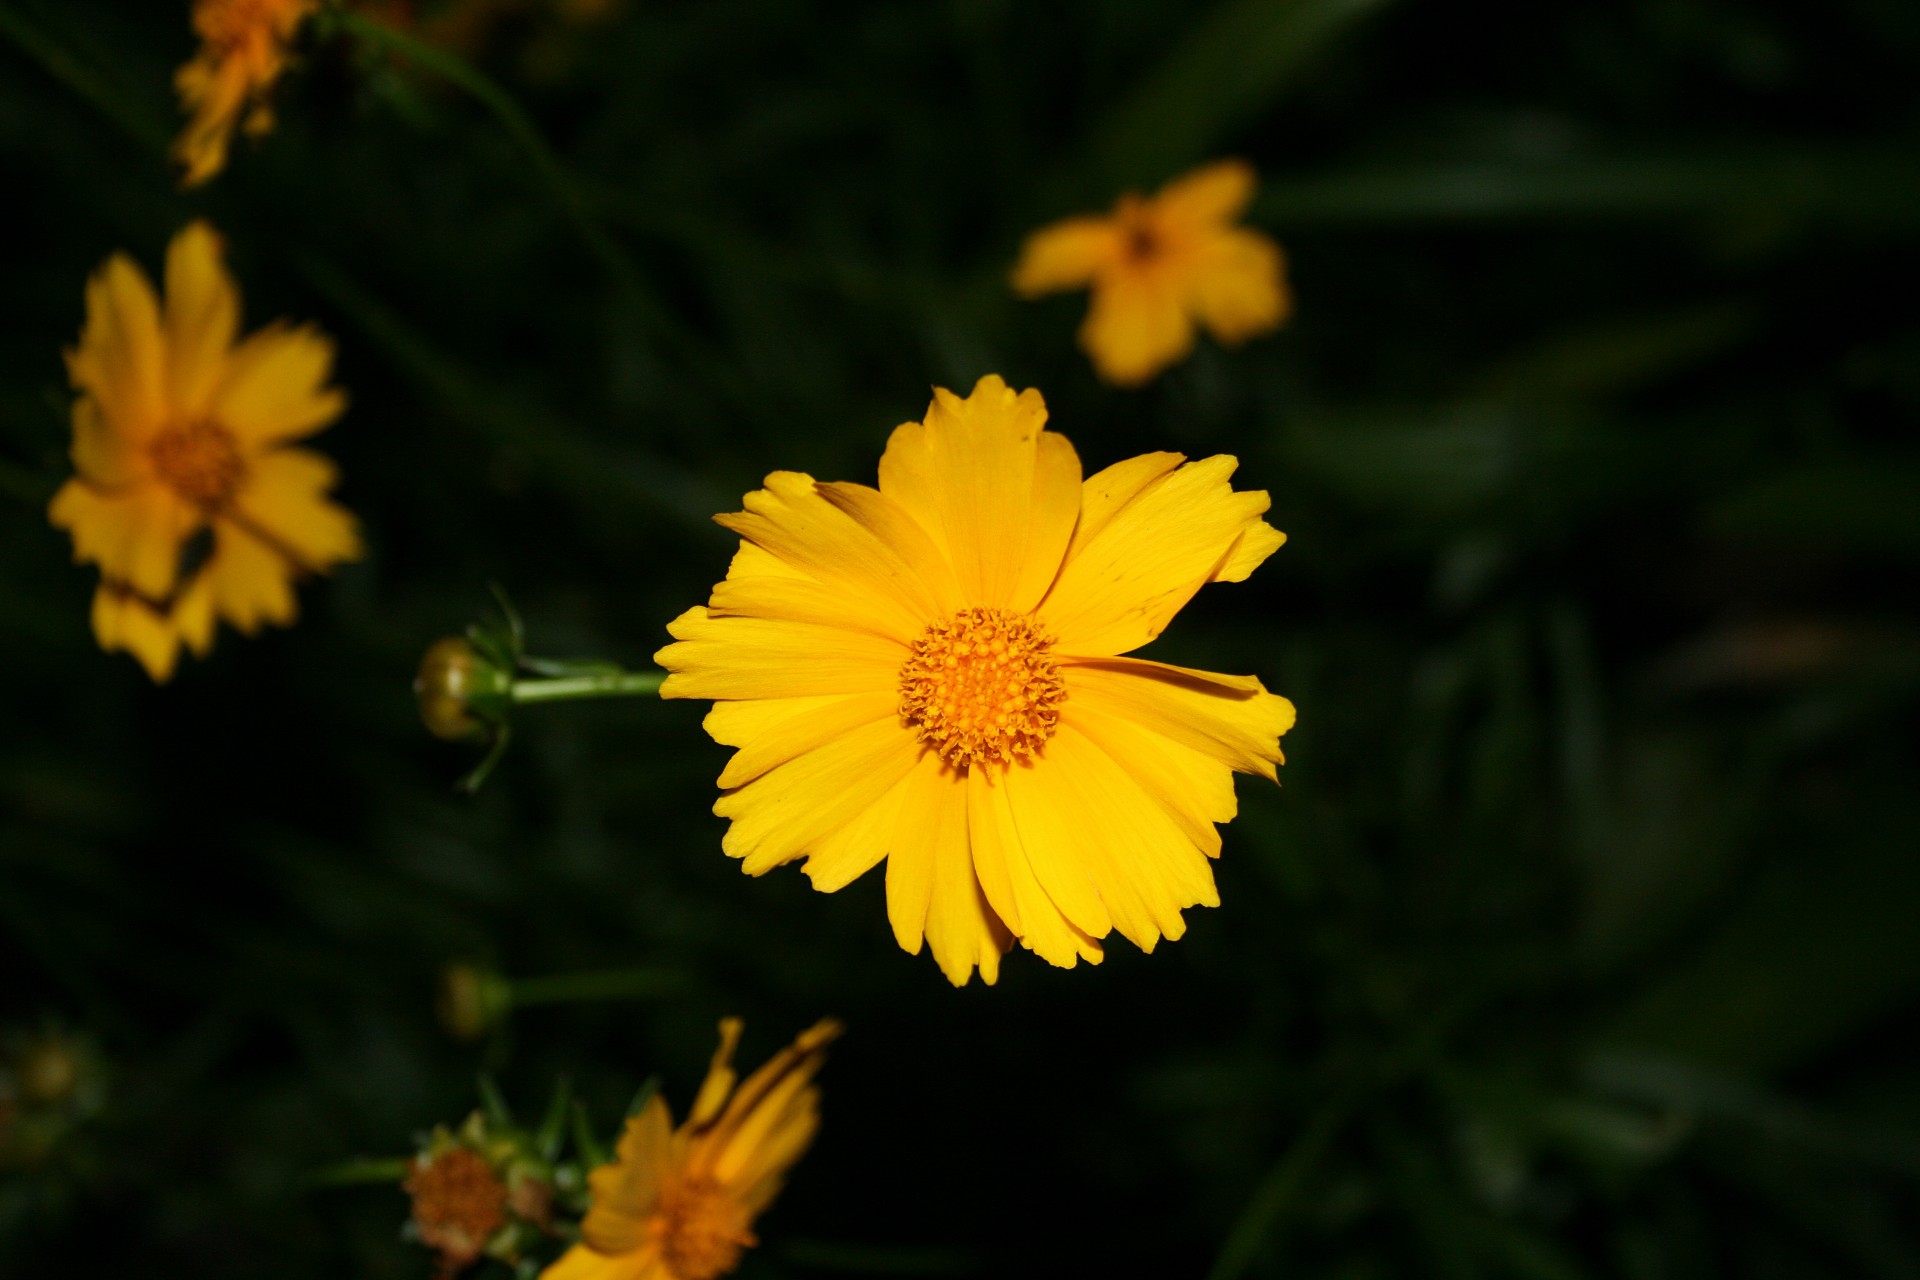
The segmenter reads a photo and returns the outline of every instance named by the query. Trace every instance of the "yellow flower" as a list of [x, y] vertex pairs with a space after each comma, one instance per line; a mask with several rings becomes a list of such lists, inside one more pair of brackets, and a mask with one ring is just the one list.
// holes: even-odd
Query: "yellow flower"
[[288, 624], [297, 612], [290, 582], [359, 555], [356, 522], [326, 497], [337, 476], [330, 461], [289, 444], [330, 424], [345, 407], [342, 392], [326, 386], [333, 354], [332, 343], [310, 328], [276, 324], [236, 342], [241, 307], [237, 288], [222, 264], [220, 239], [206, 224], [196, 222], [174, 237], [167, 254], [164, 309], [144, 271], [124, 255], [112, 256], [86, 286], [86, 321], [77, 347], [66, 354], [70, 379], [79, 394], [73, 409], [73, 476], [54, 497], [48, 518], [73, 535], [76, 560], [97, 563], [103, 575], [91, 616], [101, 647], [132, 652], [157, 682], [170, 678], [182, 642], [201, 656], [209, 649], [217, 616], [250, 635], [262, 623]]
[[177, 71], [174, 84], [183, 109], [191, 120], [174, 145], [173, 158], [183, 171], [183, 185], [196, 187], [223, 170], [236, 126], [257, 137], [272, 129], [273, 115], [265, 97], [286, 67], [289, 47], [300, 24], [318, 8], [318, 0], [193, 0], [192, 25], [202, 44], [196, 56]]
[[1192, 351], [1196, 320], [1223, 344], [1234, 345], [1278, 326], [1291, 310], [1281, 249], [1266, 235], [1234, 224], [1250, 200], [1256, 183], [1252, 168], [1243, 162], [1228, 159], [1200, 168], [1168, 184], [1152, 197], [1123, 194], [1108, 217], [1080, 216], [1053, 224], [1029, 236], [1013, 275], [1013, 288], [1024, 297], [1091, 286], [1093, 299], [1078, 338], [1103, 380], [1126, 387], [1145, 383]]
[[751, 1230], [753, 1219], [775, 1199], [788, 1170], [808, 1148], [818, 1126], [818, 1089], [811, 1082], [824, 1061], [825, 1048], [842, 1030], [832, 1019], [817, 1023], [735, 1089], [736, 1074], [730, 1063], [743, 1024], [731, 1017], [720, 1023], [721, 1042], [686, 1122], [674, 1130], [668, 1106], [657, 1095], [628, 1122], [614, 1160], [589, 1175], [592, 1206], [582, 1225], [582, 1240], [543, 1273], [542, 1280], [711, 1280], [734, 1270], [744, 1249], [758, 1243]]
[[721, 775], [717, 813], [732, 820], [722, 846], [754, 876], [802, 855], [816, 890], [835, 891], [885, 859], [888, 910], [897, 941], [912, 954], [926, 941], [949, 980], [964, 985], [976, 965], [991, 984], [1011, 937], [1060, 967], [1102, 958], [1100, 940], [1114, 928], [1145, 950], [1184, 931], [1183, 907], [1218, 902], [1208, 861], [1221, 847], [1215, 825], [1235, 815], [1232, 770], [1273, 777], [1294, 708], [1251, 677], [1220, 675], [1119, 656], [1150, 642], [1204, 583], [1244, 580], [1285, 538], [1262, 521], [1268, 495], [1230, 489], [1235, 458], [1148, 453], [1086, 478], [1068, 440], [1046, 430], [1043, 398], [987, 376], [965, 400], [938, 389], [924, 421], [898, 427], [879, 466], [879, 489], [776, 471], [740, 512], [716, 518], [745, 539], [709, 604], [673, 621], [662, 696], [715, 699], [705, 727], [718, 742], [740, 748]]

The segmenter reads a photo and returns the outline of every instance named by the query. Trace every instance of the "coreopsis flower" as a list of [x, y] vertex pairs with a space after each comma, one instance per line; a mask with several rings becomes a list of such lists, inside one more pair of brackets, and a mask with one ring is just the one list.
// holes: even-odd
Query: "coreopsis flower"
[[1042, 397], [987, 376], [965, 400], [938, 389], [924, 421], [897, 428], [880, 463], [878, 489], [778, 471], [720, 523], [743, 537], [724, 583], [668, 627], [676, 640], [655, 657], [670, 673], [661, 696], [715, 699], [706, 730], [736, 752], [722, 774], [715, 812], [732, 820], [722, 845], [753, 876], [801, 856], [816, 890], [835, 891], [885, 860], [888, 913], [899, 945], [916, 954], [925, 940], [949, 980], [963, 985], [976, 967], [990, 984], [1013, 938], [1059, 967], [1102, 959], [1101, 939], [1114, 929], [1145, 950], [1184, 933], [1183, 907], [1218, 904], [1209, 862], [1221, 850], [1216, 824], [1234, 816], [1233, 770], [1274, 777], [1294, 708], [1250, 676], [1219, 675], [1123, 656], [1152, 640], [1205, 583], [1243, 580], [1285, 540], [1263, 520], [1268, 495], [1231, 489], [1235, 458], [1145, 454], [1085, 478], [1072, 445], [1048, 429]]
[[172, 156], [183, 172], [183, 185], [196, 187], [224, 169], [235, 129], [257, 137], [272, 129], [273, 115], [267, 96], [287, 65], [290, 47], [300, 24], [318, 9], [320, 0], [193, 0], [192, 25], [202, 44], [193, 58], [177, 70], [174, 83], [182, 108], [191, 118], [174, 145]]
[[1153, 196], [1122, 195], [1109, 216], [1076, 216], [1040, 229], [1028, 238], [1012, 277], [1014, 290], [1026, 297], [1090, 286], [1093, 297], [1078, 339], [1104, 381], [1123, 386], [1141, 385], [1186, 356], [1194, 346], [1196, 322], [1223, 344], [1234, 345], [1278, 326], [1290, 311], [1282, 251], [1266, 234], [1235, 224], [1252, 197], [1256, 175], [1246, 163], [1230, 159], [1207, 165], [1169, 183]]
[[756, 1244], [752, 1222], [775, 1198], [789, 1169], [807, 1149], [818, 1126], [818, 1088], [811, 1082], [824, 1061], [825, 1047], [842, 1029], [832, 1019], [817, 1023], [738, 1086], [731, 1062], [742, 1024], [731, 1017], [720, 1023], [721, 1042], [686, 1122], [676, 1129], [666, 1104], [657, 1094], [627, 1123], [614, 1160], [590, 1174], [591, 1208], [582, 1224], [581, 1241], [544, 1272], [541, 1280], [713, 1280], [734, 1270], [744, 1250]]
[[410, 1234], [437, 1255], [439, 1277], [452, 1277], [485, 1256], [516, 1263], [527, 1248], [550, 1231], [556, 1171], [527, 1135], [494, 1124], [477, 1111], [456, 1132], [437, 1127], [411, 1162], [401, 1188], [411, 1200]]
[[97, 563], [102, 577], [92, 606], [92, 626], [103, 649], [129, 651], [157, 682], [170, 678], [182, 644], [204, 656], [220, 617], [249, 635], [263, 623], [288, 624], [297, 613], [291, 582], [359, 555], [356, 521], [326, 497], [337, 476], [331, 461], [291, 443], [323, 428], [344, 410], [344, 395], [328, 384], [332, 344], [312, 328], [275, 324], [236, 341], [240, 317], [239, 291], [223, 265], [221, 241], [207, 224], [196, 222], [174, 237], [167, 254], [163, 305], [143, 271], [125, 255], [112, 256], [86, 286], [86, 319], [78, 346], [65, 355], [77, 397], [73, 410], [73, 477], [54, 496], [48, 518], [73, 535], [76, 560]]

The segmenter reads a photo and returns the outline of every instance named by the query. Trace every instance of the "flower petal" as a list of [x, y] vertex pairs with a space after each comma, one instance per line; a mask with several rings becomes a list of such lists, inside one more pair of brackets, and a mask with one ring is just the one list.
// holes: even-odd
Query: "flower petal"
[[615, 1160], [597, 1168], [589, 1176], [592, 1205], [580, 1229], [584, 1245], [599, 1254], [631, 1254], [646, 1243], [649, 1221], [669, 1172], [672, 1126], [667, 1104], [657, 1094], [637, 1113], [628, 1119], [617, 1147]]
[[765, 1182], [770, 1176], [777, 1178], [807, 1146], [818, 1123], [818, 1089], [811, 1083], [824, 1063], [826, 1046], [841, 1034], [841, 1024], [830, 1019], [815, 1024], [751, 1075], [738, 1090], [713, 1132], [716, 1150], [711, 1169], [715, 1178], [732, 1187]]
[[1123, 251], [1122, 233], [1111, 218], [1083, 216], [1058, 221], [1029, 235], [1010, 280], [1017, 294], [1029, 298], [1052, 292], [1087, 286], [1101, 269], [1117, 259]]
[[668, 631], [678, 642], [658, 650], [653, 659], [671, 673], [661, 688], [661, 697], [752, 699], [859, 694], [894, 688], [907, 653], [903, 645], [868, 633], [783, 620], [712, 616], [705, 607], [694, 607], [669, 624]]
[[1046, 744], [1045, 757], [1028, 768], [1014, 767], [1006, 772], [1011, 808], [1037, 874], [1052, 863], [1090, 880], [1118, 932], [1149, 952], [1161, 937], [1176, 939], [1184, 933], [1183, 907], [1218, 904], [1208, 861], [1167, 814], [1100, 746], [1068, 722]]
[[175, 590], [181, 549], [203, 524], [198, 512], [159, 486], [144, 486], [117, 493], [101, 492], [80, 478], [67, 481], [53, 498], [48, 511], [49, 522], [73, 535], [75, 560], [97, 563], [105, 579], [153, 602], [166, 602]]
[[1256, 189], [1257, 179], [1254, 169], [1243, 160], [1225, 159], [1205, 165], [1167, 183], [1149, 201], [1155, 216], [1189, 225], [1218, 224], [1234, 221], [1244, 212]]
[[303, 572], [320, 572], [361, 555], [361, 545], [354, 517], [327, 497], [339, 474], [332, 461], [305, 449], [285, 448], [249, 458], [247, 481], [237, 496], [232, 518], [245, 525], [256, 537], [275, 546]]
[[158, 302], [147, 274], [127, 256], [115, 253], [88, 282], [85, 293], [86, 319], [78, 346], [67, 354], [68, 373], [75, 388], [97, 402], [110, 429], [129, 445], [140, 445], [165, 426], [171, 416], [165, 384], [165, 350]]
[[1284, 762], [1279, 740], [1294, 724], [1295, 710], [1288, 700], [1268, 692], [1257, 678], [1223, 675], [1130, 658], [1062, 659], [1061, 672], [1069, 691], [1067, 704], [1076, 713], [1086, 710], [1128, 722], [1203, 753], [1236, 771], [1252, 773], [1277, 781], [1276, 765]]
[[1058, 967], [1070, 968], [1083, 958], [1096, 965], [1104, 958], [1100, 943], [1070, 922], [1042, 887], [1030, 862], [998, 771], [988, 768], [971, 769], [967, 777], [969, 833], [976, 875], [992, 909], [1024, 946]]
[[894, 547], [824, 497], [811, 476], [793, 472], [775, 472], [766, 478], [766, 488], [747, 494], [744, 500], [745, 511], [716, 516], [715, 521], [844, 595], [849, 611], [883, 620], [887, 634], [917, 636], [930, 618], [941, 616], [939, 596]]
[[102, 584], [95, 592], [92, 610], [92, 625], [97, 641], [104, 651], [126, 651], [136, 658], [156, 683], [167, 683], [176, 666], [182, 639], [178, 629], [150, 604], [108, 584]]
[[914, 775], [910, 771], [899, 779], [873, 804], [815, 843], [802, 868], [818, 892], [835, 892], [862, 876], [887, 858], [903, 803]]
[[912, 769], [920, 748], [892, 716], [843, 734], [720, 796], [713, 812], [732, 821], [721, 843], [726, 854], [743, 860], [743, 871], [755, 876], [809, 851], [825, 838], [871, 806]]
[[907, 423], [893, 433], [880, 469], [880, 491], [903, 506], [949, 556], [967, 605], [1021, 609], [1023, 597], [1036, 597], [1056, 570], [1078, 512], [1080, 463], [1068, 443], [1058, 436], [1043, 444], [1047, 409], [1037, 390], [1016, 394], [997, 375], [987, 375], [964, 400], [940, 387], [922, 424]]
[[218, 614], [245, 634], [253, 634], [262, 624], [285, 625], [294, 620], [297, 610], [291, 583], [297, 568], [278, 547], [249, 528], [226, 518], [215, 521], [215, 550], [203, 570], [211, 582]]
[[889, 918], [902, 949], [917, 955], [923, 934], [936, 962], [953, 986], [965, 986], [977, 966], [987, 984], [997, 982], [999, 961], [1012, 937], [989, 905], [976, 876], [970, 847], [966, 779], [943, 766], [939, 758], [928, 752], [912, 773], [888, 859], [887, 892]]
[[1284, 259], [1279, 246], [1262, 233], [1236, 228], [1207, 238], [1199, 252], [1192, 281], [1192, 306], [1201, 323], [1223, 344], [1233, 345], [1279, 326], [1291, 307], [1283, 275]]
[[227, 358], [239, 325], [240, 310], [238, 290], [222, 262], [223, 249], [220, 238], [205, 221], [195, 221], [174, 237], [168, 249], [165, 270], [165, 328], [168, 347], [168, 377], [174, 411], [186, 419], [199, 418], [208, 412], [212, 395], [225, 374]]
[[766, 728], [736, 752], [718, 779], [719, 787], [736, 788], [778, 766], [853, 730], [881, 721], [898, 722], [899, 695], [891, 690], [829, 700], [799, 715], [790, 716]]
[[274, 323], [250, 335], [234, 348], [226, 362], [225, 376], [212, 396], [210, 413], [242, 442], [258, 448], [306, 437], [328, 425], [345, 410], [345, 393], [326, 385], [332, 371], [334, 344], [314, 327]]
[[1230, 456], [1219, 455], [1184, 466], [1140, 491], [1067, 561], [1040, 611], [1060, 651], [1087, 655], [1123, 653], [1152, 641], [1201, 586], [1223, 568], [1241, 535], [1256, 525], [1270, 503], [1264, 491], [1234, 492], [1228, 481], [1238, 462]]
[[1215, 824], [1228, 822], [1238, 813], [1231, 768], [1211, 755], [1148, 730], [1134, 722], [1078, 702], [1071, 708], [1075, 725], [1113, 758], [1146, 793], [1154, 797], [1201, 851], [1212, 859], [1220, 854], [1221, 838]]
[[1121, 270], [1104, 274], [1094, 285], [1090, 308], [1078, 336], [1079, 344], [1093, 362], [1100, 377], [1113, 385], [1127, 387], [1142, 385], [1190, 352], [1195, 342], [1194, 328], [1177, 280], [1163, 277], [1162, 273]]

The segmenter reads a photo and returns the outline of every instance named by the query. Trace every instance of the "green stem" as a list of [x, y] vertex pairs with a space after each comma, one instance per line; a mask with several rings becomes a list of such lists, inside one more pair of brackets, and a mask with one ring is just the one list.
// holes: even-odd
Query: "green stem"
[[310, 1176], [310, 1182], [317, 1186], [343, 1186], [380, 1183], [399, 1183], [411, 1172], [413, 1161], [407, 1158], [374, 1158], [348, 1160], [314, 1171]]
[[667, 674], [663, 672], [616, 672], [545, 679], [520, 679], [513, 682], [510, 691], [511, 700], [517, 704], [606, 697], [639, 696], [657, 694]]

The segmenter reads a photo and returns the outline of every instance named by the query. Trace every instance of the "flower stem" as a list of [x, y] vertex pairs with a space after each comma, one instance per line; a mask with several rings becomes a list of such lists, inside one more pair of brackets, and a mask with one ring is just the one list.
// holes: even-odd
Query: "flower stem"
[[508, 693], [515, 704], [608, 697], [641, 696], [657, 694], [667, 673], [614, 671], [601, 673], [542, 679], [515, 679]]

